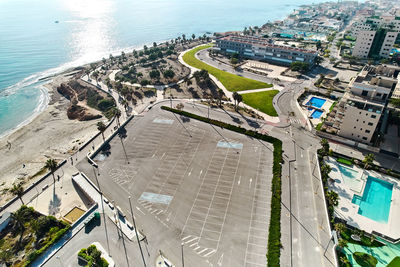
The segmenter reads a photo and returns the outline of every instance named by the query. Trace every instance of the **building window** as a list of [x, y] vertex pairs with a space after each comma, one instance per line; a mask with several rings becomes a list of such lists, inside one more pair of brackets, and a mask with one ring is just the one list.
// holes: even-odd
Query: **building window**
[[362, 137], [363, 140], [367, 140], [367, 137]]
[[371, 118], [376, 118], [376, 115], [371, 115]]
[[370, 130], [365, 130], [366, 133], [370, 133]]
[[368, 126], [372, 126], [373, 124], [374, 123], [370, 122], [369, 121]]

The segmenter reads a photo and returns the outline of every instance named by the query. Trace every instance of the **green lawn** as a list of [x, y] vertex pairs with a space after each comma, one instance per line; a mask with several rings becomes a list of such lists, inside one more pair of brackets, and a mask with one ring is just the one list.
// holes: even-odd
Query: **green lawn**
[[265, 91], [253, 93], [242, 94], [243, 100], [244, 103], [270, 116], [278, 116], [278, 115], [272, 103], [273, 97], [280, 91], [276, 90], [271, 90], [269, 91]]
[[400, 257], [398, 256], [394, 258], [387, 266], [388, 267], [400, 267]]
[[204, 45], [193, 49], [189, 51], [183, 55], [183, 59], [187, 64], [199, 69], [207, 70], [210, 74], [214, 76], [224, 85], [226, 89], [232, 92], [264, 88], [269, 88], [273, 86], [272, 84], [265, 83], [242, 77], [220, 70], [205, 63], [197, 59], [194, 55], [199, 51], [210, 47], [213, 45]]
[[347, 159], [342, 158], [338, 157], [340, 158], [337, 158], [337, 162], [350, 166], [351, 166], [353, 165], [351, 161]]

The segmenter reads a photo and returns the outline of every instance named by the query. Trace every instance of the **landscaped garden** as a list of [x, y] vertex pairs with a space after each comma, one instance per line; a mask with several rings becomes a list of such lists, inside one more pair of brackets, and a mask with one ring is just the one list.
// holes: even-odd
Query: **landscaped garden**
[[278, 116], [277, 112], [273, 106], [273, 99], [275, 95], [280, 91], [277, 90], [272, 90], [268, 91], [265, 91], [253, 93], [250, 93], [242, 94], [243, 102], [248, 105], [262, 112], [271, 116]]
[[338, 242], [336, 250], [339, 262], [339, 266], [343, 267], [360, 266], [398, 266], [400, 260], [396, 257], [400, 254], [400, 244], [393, 244], [372, 234], [346, 224], [342, 217], [338, 218], [334, 216], [334, 211], [340, 202], [345, 200], [340, 198], [337, 192], [328, 189], [330, 184], [335, 183], [334, 179], [330, 177], [332, 167], [324, 161], [324, 157], [334, 157], [338, 163], [351, 166], [355, 165], [365, 170], [373, 170], [388, 174], [388, 170], [385, 171], [382, 167], [377, 166], [373, 164], [374, 158], [374, 154], [367, 154], [363, 160], [355, 159], [350, 159], [345, 156], [334, 152], [330, 149], [328, 141], [322, 138], [321, 143], [322, 148], [318, 150], [318, 154], [319, 158], [321, 175], [324, 187], [330, 223], [336, 232], [338, 237]]
[[85, 262], [85, 266], [88, 267], [96, 266], [99, 267], [105, 267], [109, 266], [109, 264], [106, 259], [105, 260], [102, 256], [102, 252], [101, 251], [97, 249], [96, 245], [92, 244], [94, 245], [90, 245], [87, 249], [83, 248], [79, 251], [78, 256], [79, 259]]
[[0, 233], [0, 263], [3, 263], [7, 266], [14, 266], [18, 267], [23, 266], [27, 266], [40, 256], [44, 251], [61, 238], [70, 227], [70, 225], [51, 216], [45, 216], [35, 211], [33, 208], [25, 206], [21, 206], [21, 208], [15, 212], [11, 214], [11, 219], [7, 227]]
[[187, 52], [183, 56], [183, 60], [189, 65], [196, 68], [201, 69], [208, 71], [211, 75], [215, 76], [225, 87], [228, 90], [232, 92], [248, 90], [264, 88], [268, 88], [272, 87], [272, 84], [265, 83], [242, 77], [220, 70], [205, 63], [196, 58], [195, 55], [198, 51], [211, 47], [213, 45], [204, 45], [193, 49]]

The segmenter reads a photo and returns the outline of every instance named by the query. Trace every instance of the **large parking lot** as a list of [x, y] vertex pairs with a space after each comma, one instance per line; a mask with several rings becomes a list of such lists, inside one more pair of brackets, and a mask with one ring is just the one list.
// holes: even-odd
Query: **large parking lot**
[[[106, 197], [112, 200], [129, 214], [129, 205], [126, 200], [128, 195], [132, 196], [137, 222], [148, 236], [149, 246], [156, 250], [170, 251], [170, 258], [179, 265], [181, 248], [175, 244], [183, 244], [185, 251], [185, 259], [188, 266], [266, 266], [266, 260], [272, 172], [272, 145], [201, 122], [181, 117], [155, 107], [142, 117], [136, 117], [126, 126], [127, 136], [121, 140], [118, 136], [111, 141], [108, 153], [98, 154], [95, 159], [99, 166], [98, 182]], [[94, 175], [98, 172], [86, 162], [81, 162], [78, 167], [97, 183]]]

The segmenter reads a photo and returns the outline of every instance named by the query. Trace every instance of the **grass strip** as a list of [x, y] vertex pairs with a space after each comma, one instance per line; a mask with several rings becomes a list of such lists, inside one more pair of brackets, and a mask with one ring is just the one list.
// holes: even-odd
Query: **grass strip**
[[251, 93], [242, 94], [243, 102], [248, 105], [264, 113], [274, 117], [278, 116], [277, 112], [273, 106], [273, 99], [275, 95], [279, 93], [279, 91], [277, 90], [269, 90], [271, 91], [266, 91]]
[[348, 166], [352, 166], [353, 163], [349, 160], [344, 158], [337, 158], [337, 162], [344, 164]]
[[204, 122], [242, 134], [270, 143], [274, 146], [273, 157], [273, 165], [272, 172], [273, 170], [272, 186], [271, 190], [272, 194], [271, 201], [271, 211], [269, 227], [267, 257], [267, 266], [273, 267], [280, 266], [281, 238], [281, 226], [280, 222], [281, 218], [281, 179], [282, 165], [281, 167], [282, 159], [282, 141], [276, 138], [267, 135], [261, 134], [257, 132], [216, 120], [210, 119], [184, 111], [171, 108], [166, 106], [162, 106], [161, 109], [194, 119]]
[[221, 70], [211, 66], [201, 61], [194, 56], [198, 51], [212, 47], [212, 45], [204, 45], [195, 48], [187, 52], [183, 56], [183, 61], [189, 65], [198, 69], [202, 69], [207, 71], [214, 76], [224, 85], [226, 89], [232, 92], [248, 90], [264, 88], [269, 88], [274, 85], [270, 84], [250, 79], [235, 75]]

